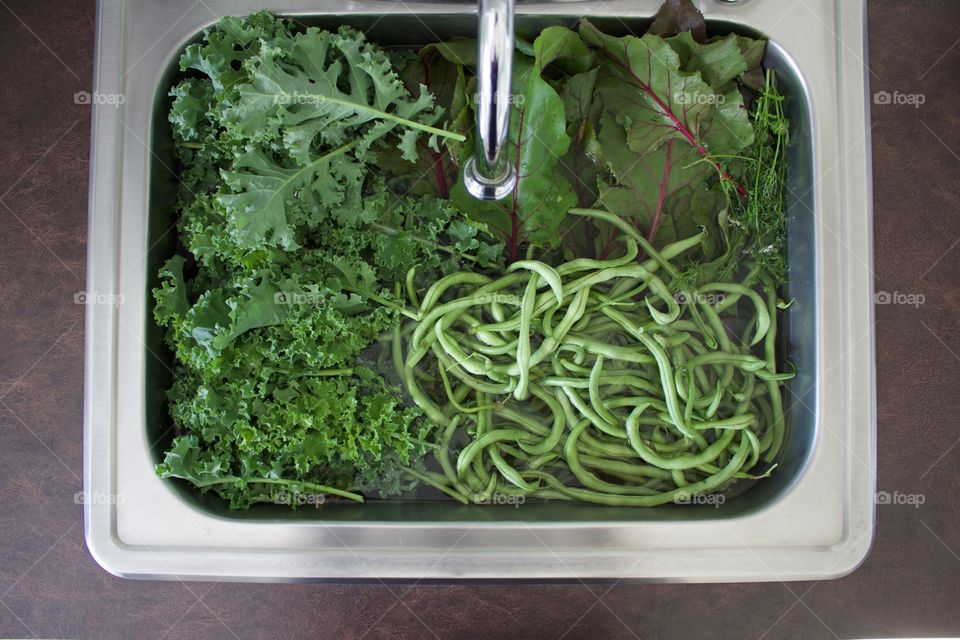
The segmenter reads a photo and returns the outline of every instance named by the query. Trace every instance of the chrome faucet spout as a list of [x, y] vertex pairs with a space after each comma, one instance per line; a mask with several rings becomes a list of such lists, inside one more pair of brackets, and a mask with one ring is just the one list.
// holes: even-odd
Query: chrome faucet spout
[[469, 193], [480, 200], [500, 200], [514, 189], [517, 177], [514, 167], [508, 160], [505, 148], [508, 138], [510, 120], [512, 67], [514, 44], [514, 0], [479, 0], [479, 27], [477, 77], [477, 104], [476, 153], [464, 165], [464, 182]]

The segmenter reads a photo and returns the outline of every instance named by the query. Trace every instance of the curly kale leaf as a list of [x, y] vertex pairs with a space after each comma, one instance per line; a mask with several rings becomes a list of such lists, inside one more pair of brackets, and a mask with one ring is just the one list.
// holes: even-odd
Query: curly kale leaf
[[281, 127], [285, 146], [299, 163], [309, 163], [313, 146], [318, 143], [324, 148], [340, 146], [357, 139], [357, 152], [362, 155], [377, 142], [400, 127], [400, 147], [410, 162], [417, 160], [416, 139], [422, 132], [431, 135], [431, 147], [437, 148], [436, 135], [447, 136], [446, 132], [431, 126], [440, 118], [441, 112], [434, 107], [434, 97], [421, 84], [417, 99], [409, 93], [383, 50], [367, 42], [361, 32], [343, 26], [336, 34], [312, 28], [272, 47], [264, 47], [259, 55], [247, 63], [251, 81], [240, 86], [238, 101], [225, 114], [225, 123], [246, 137], [257, 137]]
[[181, 175], [178, 230], [187, 255], [172, 257], [160, 271], [154, 315], [176, 360], [176, 377], [169, 394], [169, 411], [178, 433], [158, 474], [185, 479], [204, 491], [215, 491], [237, 508], [275, 499], [280, 491], [317, 491], [358, 499], [356, 491], [383, 496], [410, 488], [401, 470], [420, 465], [432, 424], [395, 389], [365, 365], [382, 335], [398, 325], [405, 301], [396, 292], [412, 268], [420, 281], [438, 278], [441, 269], [474, 264], [500, 266], [501, 247], [482, 226], [470, 223], [450, 205], [432, 197], [395, 196], [375, 163], [377, 153], [391, 147], [412, 159], [417, 141], [430, 146], [432, 137], [451, 135], [431, 125], [440, 115], [431, 93], [423, 89], [413, 98], [393, 68], [392, 61], [407, 64], [410, 56], [389, 56], [350, 29], [334, 34], [312, 29], [294, 36], [287, 22], [262, 13], [243, 19], [226, 19], [184, 54], [180, 64], [191, 74], [173, 87], [169, 116]]
[[419, 459], [425, 453], [427, 432], [418, 410], [404, 406], [398, 399], [396, 392], [370, 371], [362, 371], [329, 377], [292, 377], [279, 384], [261, 381], [229, 380], [217, 388], [203, 383], [183, 387], [173, 401], [172, 412], [181, 420], [193, 424], [192, 434], [177, 436], [157, 470], [160, 476], [186, 479], [202, 490], [215, 490], [235, 508], [245, 508], [256, 502], [276, 501], [281, 493], [314, 491], [316, 485], [347, 487], [386, 496], [404, 489], [398, 469]]

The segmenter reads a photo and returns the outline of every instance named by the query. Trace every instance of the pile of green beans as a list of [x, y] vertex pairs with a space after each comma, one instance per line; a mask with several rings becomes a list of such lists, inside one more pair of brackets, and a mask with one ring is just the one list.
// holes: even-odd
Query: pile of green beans
[[[734, 480], [757, 478], [771, 471], [784, 438], [784, 415], [780, 385], [793, 374], [777, 372], [775, 347], [777, 298], [773, 287], [754, 288], [730, 282], [709, 283], [694, 290], [674, 291], [670, 284], [680, 273], [672, 262], [701, 244], [700, 234], [656, 250], [631, 226], [607, 211], [576, 209], [571, 214], [600, 219], [622, 230], [623, 255], [607, 260], [575, 259], [555, 267], [533, 259], [514, 262], [500, 278], [467, 271], [443, 277], [420, 295], [408, 273], [407, 293], [415, 319], [396, 329], [392, 338], [392, 362], [414, 402], [438, 425], [437, 471], [410, 470], [418, 479], [463, 502], [484, 502], [496, 495], [575, 500], [609, 505], [652, 506], [725, 490]], [[740, 330], [727, 328], [733, 318]]]

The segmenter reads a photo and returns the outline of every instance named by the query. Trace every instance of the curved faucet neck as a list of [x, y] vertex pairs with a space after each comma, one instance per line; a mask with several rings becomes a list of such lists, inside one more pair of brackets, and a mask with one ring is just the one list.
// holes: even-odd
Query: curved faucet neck
[[515, 169], [508, 160], [505, 149], [509, 134], [511, 99], [511, 84], [514, 41], [514, 0], [479, 0], [479, 33], [478, 44], [476, 124], [476, 151], [463, 168], [465, 185], [470, 194], [481, 200], [500, 200], [512, 191], [517, 178]]

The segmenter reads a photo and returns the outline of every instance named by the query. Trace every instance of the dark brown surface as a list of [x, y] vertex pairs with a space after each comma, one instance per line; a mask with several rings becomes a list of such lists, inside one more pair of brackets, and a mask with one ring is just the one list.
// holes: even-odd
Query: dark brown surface
[[924, 105], [876, 105], [873, 109], [876, 290], [925, 296], [923, 305], [877, 305], [879, 404], [879, 490], [924, 496], [922, 507], [880, 505], [875, 549], [861, 569], [845, 579], [816, 583], [700, 585], [616, 585], [512, 586], [256, 585], [126, 581], [108, 575], [91, 560], [83, 541], [82, 508], [73, 498], [81, 488], [83, 309], [73, 298], [84, 286], [89, 107], [74, 104], [73, 93], [91, 88], [94, 3], [47, 0], [0, 0], [0, 277], [0, 636], [70, 638], [432, 638], [522, 637], [563, 638], [837, 638], [960, 635], [960, 431], [956, 415], [960, 414], [960, 174], [960, 12], [953, 0], [874, 1], [869, 8], [872, 90], [924, 95]]

